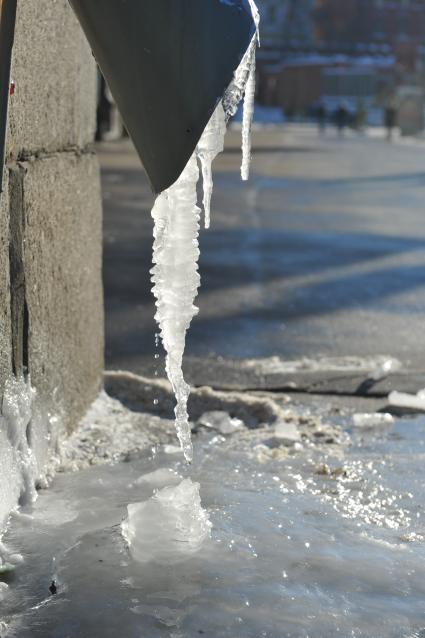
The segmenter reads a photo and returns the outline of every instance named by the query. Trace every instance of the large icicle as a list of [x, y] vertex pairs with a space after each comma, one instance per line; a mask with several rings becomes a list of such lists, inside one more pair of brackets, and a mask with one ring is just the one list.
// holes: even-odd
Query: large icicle
[[185, 346], [185, 337], [193, 316], [199, 311], [193, 304], [200, 282], [197, 264], [199, 255], [198, 238], [200, 210], [197, 206], [197, 195], [196, 186], [199, 175], [196, 155], [193, 155], [177, 182], [157, 197], [152, 213], [154, 221], [154, 237], [153, 258], [154, 266], [151, 270], [154, 294], [157, 300], [156, 319], [160, 328], [163, 344], [166, 351], [166, 371], [176, 397], [177, 403], [175, 410], [177, 432], [186, 460], [191, 461], [193, 455], [190, 426], [188, 421], [187, 404], [190, 388], [184, 380], [182, 370], [182, 359]]
[[198, 144], [197, 148], [180, 177], [172, 186], [157, 197], [152, 212], [154, 223], [154, 235], [152, 279], [157, 308], [156, 317], [166, 354], [166, 371], [176, 397], [177, 404], [175, 409], [177, 434], [186, 459], [192, 461], [193, 451], [187, 405], [190, 389], [183, 376], [182, 365], [186, 334], [193, 317], [199, 311], [194, 304], [200, 282], [197, 264], [199, 253], [198, 239], [200, 211], [197, 205], [197, 184], [199, 177], [198, 159], [201, 165], [203, 178], [203, 201], [206, 228], [210, 226], [210, 207], [213, 183], [211, 166], [214, 159], [223, 149], [227, 121], [236, 111], [240, 101], [245, 94], [242, 140], [243, 158], [241, 171], [243, 179], [248, 179], [251, 150], [250, 138], [255, 94], [255, 54], [259, 38], [258, 34], [259, 14], [253, 0], [249, 0], [257, 30], [228, 90], [214, 112]]

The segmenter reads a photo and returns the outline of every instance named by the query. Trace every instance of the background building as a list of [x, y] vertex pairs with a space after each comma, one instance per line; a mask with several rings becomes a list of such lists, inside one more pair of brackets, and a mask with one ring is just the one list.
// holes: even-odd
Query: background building
[[[425, 0], [315, 0], [309, 1], [284, 2], [285, 10], [283, 20], [273, 38], [267, 39], [259, 71], [260, 78], [258, 99], [262, 104], [282, 107], [287, 115], [306, 115], [321, 101], [331, 110], [344, 100], [353, 111], [360, 104], [367, 109], [372, 121], [377, 121], [377, 112], [398, 93], [400, 87], [411, 86], [423, 88], [424, 84], [425, 22]], [[272, 20], [268, 23], [272, 29]]]

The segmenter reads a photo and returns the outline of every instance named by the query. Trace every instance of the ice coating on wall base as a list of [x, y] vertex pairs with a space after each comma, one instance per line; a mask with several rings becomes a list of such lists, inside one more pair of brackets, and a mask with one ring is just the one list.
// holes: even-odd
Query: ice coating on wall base
[[[24, 505], [34, 502], [37, 497], [36, 486], [47, 484], [47, 474], [53, 466], [46, 466], [47, 461], [55, 451], [50, 433], [52, 429], [58, 431], [57, 419], [43, 410], [37, 395], [29, 380], [22, 377], [11, 377], [6, 383], [0, 408], [0, 540], [2, 530], [12, 509], [18, 505]], [[15, 561], [5, 546], [0, 542], [0, 569]]]
[[245, 95], [242, 135], [242, 179], [248, 179], [251, 155], [251, 130], [254, 108], [255, 84], [255, 54], [259, 38], [258, 34], [259, 14], [253, 0], [249, 0], [257, 30], [230, 86], [216, 108], [201, 138], [195, 151], [178, 180], [169, 188], [158, 196], [153, 207], [154, 233], [152, 280], [157, 309], [155, 317], [158, 324], [166, 356], [166, 371], [176, 397], [175, 417], [177, 434], [186, 459], [190, 462], [193, 456], [190, 425], [187, 407], [190, 389], [183, 376], [182, 365], [186, 335], [192, 319], [199, 312], [194, 303], [200, 283], [198, 269], [199, 247], [198, 242], [200, 210], [197, 204], [197, 184], [199, 177], [199, 162], [203, 178], [203, 203], [206, 229], [210, 227], [210, 209], [213, 184], [212, 179], [212, 162], [223, 149], [227, 122], [235, 113], [241, 100]]
[[22, 378], [14, 379], [7, 381], [3, 399], [1, 423], [7, 434], [8, 441], [14, 453], [16, 468], [20, 477], [20, 490], [19, 501], [24, 504], [34, 502], [36, 498], [35, 482], [37, 477], [37, 464], [34, 453], [30, 445], [31, 439], [31, 429], [32, 409], [35, 396], [35, 392], [29, 383]]

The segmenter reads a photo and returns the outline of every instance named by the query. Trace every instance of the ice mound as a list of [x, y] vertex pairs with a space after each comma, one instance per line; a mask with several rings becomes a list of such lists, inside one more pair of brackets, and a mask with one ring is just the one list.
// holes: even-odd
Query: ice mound
[[122, 533], [128, 544], [131, 554], [135, 560], [142, 563], [153, 562], [164, 565], [176, 564], [187, 560], [200, 550], [204, 542], [210, 535], [211, 525], [206, 511], [202, 508], [199, 491], [199, 484], [193, 482], [189, 479], [185, 479], [176, 486], [166, 487], [155, 493], [151, 498], [144, 502], [128, 505], [128, 517], [122, 524]]

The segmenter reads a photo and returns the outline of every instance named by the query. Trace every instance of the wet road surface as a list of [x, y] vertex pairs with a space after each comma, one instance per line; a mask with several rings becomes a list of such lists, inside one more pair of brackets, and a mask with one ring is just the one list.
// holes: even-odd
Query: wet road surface
[[[187, 369], [193, 383], [203, 364], [202, 381], [209, 380], [204, 368], [219, 357], [232, 358], [280, 356], [284, 359], [381, 355], [388, 354], [400, 360], [417, 385], [424, 369], [422, 340], [425, 303], [425, 144], [387, 143], [383, 139], [353, 136], [340, 140], [331, 132], [320, 138], [312, 127], [295, 125], [258, 130], [254, 134], [254, 158], [250, 183], [240, 182], [239, 131], [229, 132], [225, 153], [216, 161], [211, 230], [200, 232], [202, 286], [198, 299], [200, 314], [194, 319], [187, 341]], [[153, 200], [145, 176], [129, 141], [100, 146], [105, 214], [104, 277], [106, 304], [106, 368], [119, 368], [145, 374], [155, 369], [154, 306], [150, 291], [149, 272], [151, 264], [152, 224], [149, 213]]]

